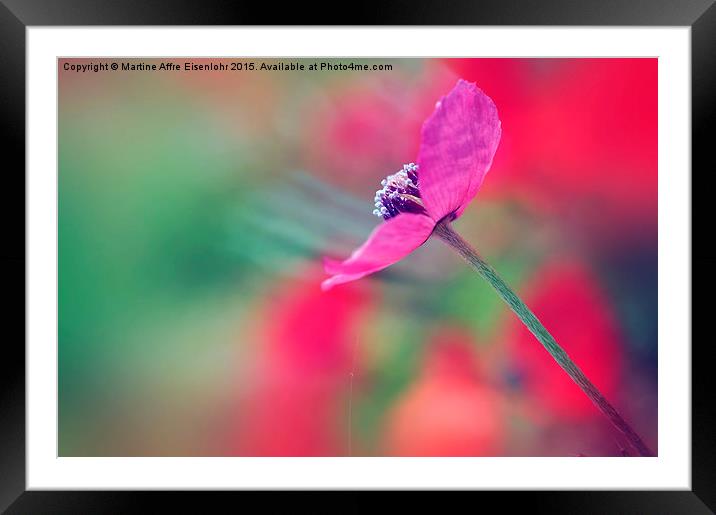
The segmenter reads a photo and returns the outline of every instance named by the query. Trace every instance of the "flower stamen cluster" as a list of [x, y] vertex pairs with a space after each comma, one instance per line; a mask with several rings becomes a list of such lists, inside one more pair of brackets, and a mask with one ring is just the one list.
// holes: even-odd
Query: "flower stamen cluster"
[[412, 213], [421, 214], [426, 212], [421, 199], [418, 182], [418, 166], [414, 163], [404, 164], [402, 169], [387, 177], [381, 182], [382, 188], [376, 191], [374, 199], [375, 208], [373, 214], [387, 220], [396, 216], [401, 213]]

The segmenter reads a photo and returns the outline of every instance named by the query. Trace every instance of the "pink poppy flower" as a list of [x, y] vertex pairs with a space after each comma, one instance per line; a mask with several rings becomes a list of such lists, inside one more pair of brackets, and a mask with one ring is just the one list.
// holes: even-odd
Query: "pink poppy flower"
[[494, 102], [474, 84], [460, 79], [451, 92], [438, 102], [433, 113], [423, 124], [417, 164], [411, 163], [381, 182], [383, 188], [376, 192], [374, 213], [385, 221], [372, 232], [367, 241], [343, 261], [325, 260], [325, 271], [332, 276], [322, 282], [322, 289], [327, 290], [336, 285], [355, 280], [383, 269], [398, 261], [420, 246], [429, 238], [438, 222], [458, 218], [480, 188], [485, 175], [490, 167], [501, 136], [501, 125]]
[[383, 218], [385, 223], [376, 228], [365, 243], [342, 262], [326, 260], [324, 268], [332, 276], [321, 283], [323, 291], [335, 285], [355, 280], [385, 268], [401, 259], [421, 245], [434, 233], [455, 251], [489, 283], [510, 307], [530, 332], [592, 402], [629, 441], [641, 456], [653, 456], [653, 452], [559, 345], [545, 327], [493, 268], [451, 227], [450, 222], [461, 215], [469, 201], [476, 195], [491, 164], [501, 136], [501, 125], [494, 102], [473, 84], [460, 79], [451, 92], [437, 103], [435, 110], [423, 125], [417, 165], [411, 163], [382, 182], [382, 188], [376, 192], [374, 214]]

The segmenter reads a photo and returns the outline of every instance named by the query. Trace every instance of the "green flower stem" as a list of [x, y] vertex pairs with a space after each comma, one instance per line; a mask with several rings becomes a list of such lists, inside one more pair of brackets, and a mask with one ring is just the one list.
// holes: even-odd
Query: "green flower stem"
[[533, 313], [487, 262], [453, 229], [449, 222], [444, 221], [437, 224], [434, 233], [450, 246], [489, 283], [561, 367], [582, 390], [594, 404], [626, 438], [638, 453], [642, 456], [655, 456], [639, 436], [608, 401], [560, 346]]

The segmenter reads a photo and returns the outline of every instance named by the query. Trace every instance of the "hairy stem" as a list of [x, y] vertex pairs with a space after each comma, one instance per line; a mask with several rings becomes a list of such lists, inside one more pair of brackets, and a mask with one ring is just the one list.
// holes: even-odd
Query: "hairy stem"
[[489, 283], [561, 367], [582, 390], [594, 404], [610, 421], [616, 429], [622, 433], [634, 448], [642, 456], [655, 456], [639, 436], [608, 401], [561, 347], [557, 343], [552, 336], [532, 312], [490, 265], [453, 229], [449, 222], [443, 221], [436, 225], [434, 233], [450, 246]]

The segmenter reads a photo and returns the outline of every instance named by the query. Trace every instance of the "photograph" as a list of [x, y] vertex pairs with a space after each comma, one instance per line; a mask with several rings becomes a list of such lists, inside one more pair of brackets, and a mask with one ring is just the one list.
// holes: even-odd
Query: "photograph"
[[3, 283], [10, 306], [2, 311], [5, 342], [0, 368], [0, 512], [8, 515], [97, 513], [218, 512], [257, 499], [268, 512], [321, 512], [317, 497], [325, 497], [327, 513], [362, 512], [379, 504], [373, 495], [396, 491], [430, 511], [445, 509], [444, 501], [429, 506], [422, 493], [465, 493], [477, 501], [497, 501], [503, 511], [561, 514], [707, 515], [716, 511], [714, 413], [708, 337], [701, 334], [714, 279], [698, 233], [711, 219], [704, 206], [713, 164], [715, 0], [680, 0], [635, 5], [624, 1], [475, 2], [354, 5], [349, 15], [315, 17], [309, 6], [208, 2], [142, 2], [0, 0], [0, 115], [5, 142]]
[[634, 458], [659, 456], [658, 349], [664, 344], [659, 331], [659, 59], [655, 57], [472, 58], [59, 57], [57, 69], [57, 457], [501, 457]]

